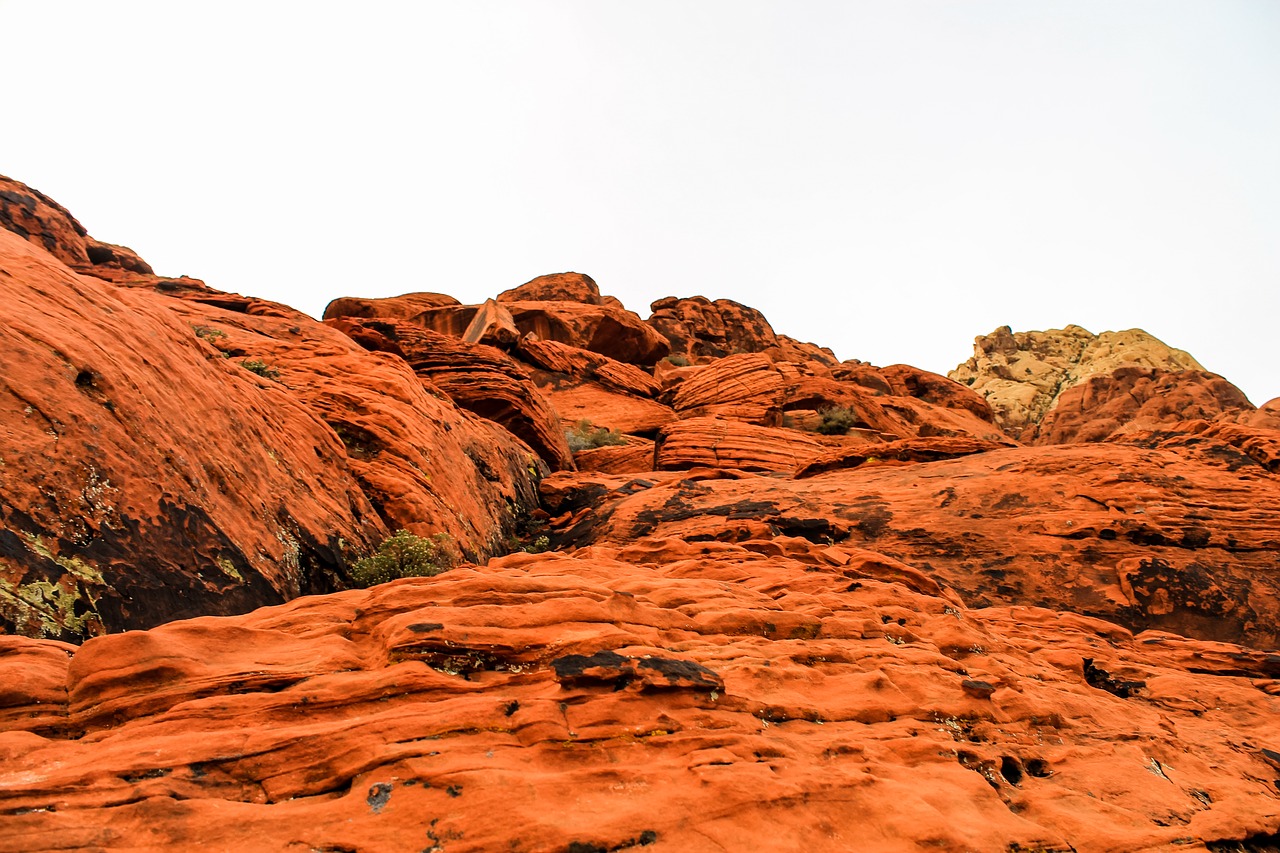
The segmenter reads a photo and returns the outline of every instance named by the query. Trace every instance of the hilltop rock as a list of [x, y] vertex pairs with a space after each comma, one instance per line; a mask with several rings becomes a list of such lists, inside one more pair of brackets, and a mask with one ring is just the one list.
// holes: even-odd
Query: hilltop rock
[[[501, 298], [500, 307], [509, 314], [520, 335], [533, 335], [542, 340], [555, 341], [594, 352], [624, 363], [651, 366], [670, 352], [666, 340], [631, 312], [613, 304], [594, 304], [570, 300], [542, 301]], [[434, 294], [411, 294], [389, 299], [341, 299], [331, 302], [325, 312], [325, 319], [355, 318], [408, 320], [429, 330], [463, 339], [483, 307], [453, 303], [428, 306], [423, 303], [435, 298]], [[545, 293], [546, 289], [536, 279], [527, 285], [533, 292]]]
[[[560, 555], [518, 555], [442, 575], [299, 601], [240, 617], [195, 620], [89, 641], [67, 662], [65, 650], [29, 640], [19, 691], [30, 685], [31, 722], [0, 735], [1, 852], [57, 848], [399, 850], [433, 846], [461, 850], [747, 850], [781, 840], [811, 850], [1165, 850], [1195, 841], [1241, 850], [1280, 824], [1274, 781], [1276, 661], [1248, 649], [1151, 633], [1134, 636], [1109, 622], [1029, 607], [970, 609], [946, 591], [919, 586], [920, 570], [885, 557], [785, 540], [753, 546], [647, 540], [626, 547]], [[50, 712], [58, 697], [38, 685], [67, 678], [61, 719]]]
[[[997, 421], [1011, 437], [1043, 444], [1066, 440], [1095, 440], [1135, 420], [1135, 428], [1148, 428], [1158, 417], [1174, 420], [1252, 409], [1243, 394], [1220, 378], [1208, 373], [1189, 353], [1169, 347], [1141, 329], [1095, 334], [1073, 324], [1061, 330], [1013, 333], [1007, 326], [975, 339], [974, 356], [951, 372], [948, 377], [973, 389], [989, 402]], [[1118, 399], [1132, 392], [1149, 397], [1154, 382], [1164, 394], [1181, 385], [1176, 396], [1195, 407], [1195, 414], [1178, 417], [1176, 411], [1159, 412], [1159, 404], [1145, 407]], [[1112, 400], [1098, 424], [1086, 426], [1081, 415], [1081, 395], [1089, 395], [1085, 409]], [[1066, 404], [1058, 424], [1041, 425], [1061, 401]], [[1069, 392], [1095, 377], [1100, 377], [1091, 390]]]
[[591, 277], [580, 273], [567, 272], [540, 276], [518, 287], [503, 292], [496, 298], [500, 302], [529, 302], [566, 301], [598, 306], [604, 304], [597, 284]]
[[830, 350], [777, 335], [763, 315], [758, 310], [727, 299], [709, 300], [701, 295], [688, 298], [666, 297], [650, 304], [652, 313], [647, 322], [668, 340], [671, 353], [687, 360], [718, 358], [741, 353], [768, 353], [773, 360], [802, 362], [811, 361], [832, 366], [838, 362]]

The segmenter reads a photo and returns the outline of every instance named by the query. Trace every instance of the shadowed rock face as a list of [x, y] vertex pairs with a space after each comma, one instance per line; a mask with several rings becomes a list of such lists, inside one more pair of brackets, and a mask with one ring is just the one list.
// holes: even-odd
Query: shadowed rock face
[[[475, 307], [438, 294], [334, 301], [324, 324], [272, 303], [155, 275], [127, 249], [99, 245], [56, 203], [15, 182], [0, 182], [0, 521], [0, 851], [118, 849], [541, 851], [700, 850], [1267, 851], [1280, 839], [1280, 403], [1255, 409], [1229, 384], [1143, 333], [992, 335], [960, 382], [907, 366], [844, 362], [773, 332], [758, 313], [732, 303], [663, 299], [646, 325], [579, 273], [542, 276]], [[349, 563], [398, 529], [452, 536], [470, 562], [437, 576], [349, 591]]]

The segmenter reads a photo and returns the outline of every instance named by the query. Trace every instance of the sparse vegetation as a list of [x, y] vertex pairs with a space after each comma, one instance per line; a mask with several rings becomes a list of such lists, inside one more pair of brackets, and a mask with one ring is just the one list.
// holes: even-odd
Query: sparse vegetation
[[200, 338], [212, 342], [227, 337], [226, 332], [216, 328], [200, 325], [194, 326], [195, 335]]
[[550, 541], [548, 535], [539, 535], [529, 544], [524, 546], [522, 550], [531, 554], [538, 554], [546, 552], [550, 549]]
[[281, 374], [278, 369], [259, 359], [246, 359], [240, 363], [246, 369], [255, 374], [272, 381], [278, 380]]
[[857, 415], [848, 407], [828, 407], [818, 411], [822, 421], [813, 429], [821, 435], [843, 435], [858, 422]]
[[680, 367], [689, 366], [690, 362], [686, 356], [677, 353], [666, 356], [663, 360], [675, 366]]
[[456, 566], [460, 560], [460, 554], [452, 538], [447, 533], [438, 533], [428, 537], [420, 537], [406, 530], [400, 530], [383, 542], [375, 553], [356, 562], [351, 568], [351, 577], [354, 584], [361, 587], [368, 587], [406, 577], [432, 577]]
[[571, 451], [575, 452], [607, 446], [618, 446], [627, 444], [625, 437], [606, 427], [595, 427], [588, 419], [579, 421], [572, 430], [566, 430], [566, 437]]

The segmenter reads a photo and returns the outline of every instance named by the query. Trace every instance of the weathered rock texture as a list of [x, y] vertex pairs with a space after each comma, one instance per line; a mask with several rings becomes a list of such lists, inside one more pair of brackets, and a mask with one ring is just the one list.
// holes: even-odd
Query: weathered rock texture
[[402, 358], [368, 353], [346, 336], [284, 306], [210, 290], [192, 279], [167, 279], [110, 266], [79, 276], [61, 260], [78, 234], [52, 209], [45, 227], [24, 219], [31, 234], [53, 235], [55, 254], [8, 230], [0, 231], [0, 290], [6, 309], [0, 320], [0, 393], [4, 396], [0, 475], [0, 626], [9, 631], [72, 639], [206, 613], [232, 613], [344, 586], [348, 564], [399, 527], [448, 533], [475, 558], [505, 551], [511, 534], [534, 503], [539, 461], [508, 432], [431, 395]]
[[768, 353], [777, 359], [801, 362], [812, 360], [830, 366], [838, 362], [830, 350], [777, 335], [763, 315], [757, 310], [728, 299], [709, 300], [701, 296], [688, 298], [667, 297], [651, 303], [652, 314], [647, 322], [668, 340], [672, 354], [688, 359], [717, 358], [740, 353]]
[[998, 423], [1014, 438], [1041, 444], [1099, 440], [1124, 429], [1149, 429], [1158, 424], [1253, 410], [1245, 395], [1227, 381], [1206, 371], [1190, 354], [1170, 347], [1140, 329], [1094, 335], [1077, 325], [1045, 332], [1013, 332], [1007, 326], [975, 339], [974, 356], [951, 372], [950, 378], [975, 390], [991, 405]]
[[[922, 441], [887, 444], [858, 448], [853, 469], [831, 466], [832, 456], [815, 456], [806, 472], [836, 469], [807, 479], [756, 477], [618, 483], [616, 491], [604, 485], [552, 513], [591, 508], [556, 520], [552, 540], [562, 545], [606, 544], [620, 547], [650, 535], [695, 540], [739, 541], [784, 535], [805, 537], [817, 544], [843, 544], [869, 548], [917, 566], [976, 604], [1031, 604], [1103, 617], [1134, 630], [1151, 628], [1269, 648], [1280, 643], [1280, 571], [1280, 483], [1267, 465], [1233, 443], [1243, 438], [1200, 433], [1195, 457], [1158, 436], [1153, 447], [1102, 445], [994, 449], [947, 458], [950, 454], [981, 449], [953, 438], [930, 453]], [[1280, 436], [1273, 432], [1271, 445], [1259, 444], [1252, 453], [1262, 457]], [[746, 458], [739, 467], [780, 470]], [[763, 440], [756, 446], [761, 457], [771, 445]], [[778, 441], [775, 453], [795, 452]]]
[[[545, 275], [476, 306], [436, 294], [334, 301], [323, 324], [282, 306], [156, 275], [127, 249], [99, 245], [56, 203], [13, 181], [0, 184], [0, 624], [0, 650], [0, 852], [44, 850], [677, 851], [1277, 851], [1280, 834], [1280, 400], [1256, 410], [1228, 383], [1141, 332], [1094, 336], [1082, 330], [988, 336], [956, 381], [901, 364], [875, 368], [775, 334], [760, 313], [728, 301], [662, 299], [647, 325], [580, 273]], [[349, 591], [350, 563], [397, 529], [452, 536], [471, 563], [438, 576]]]
[[[650, 366], [670, 352], [667, 341], [630, 311], [604, 300], [599, 304], [575, 300], [515, 300], [504, 298], [499, 304], [509, 315], [520, 335], [534, 335], [540, 339], [560, 342], [591, 351], [625, 363]], [[331, 302], [325, 312], [325, 319], [352, 317], [370, 319], [402, 319], [418, 324], [429, 330], [456, 337], [464, 337], [483, 307], [452, 304], [418, 308], [420, 304], [435, 298], [434, 294], [411, 294], [394, 298], [361, 300], [344, 298]], [[532, 287], [541, 280], [535, 280], [524, 287]], [[544, 294], [540, 287], [531, 292]]]
[[[0, 737], [0, 851], [73, 849], [548, 850], [1077, 850], [1255, 849], [1279, 825], [1276, 657], [1225, 644], [1194, 643], [1167, 633], [1132, 634], [1108, 622], [1031, 607], [969, 609], [916, 568], [867, 551], [784, 540], [738, 545], [647, 539], [621, 549], [507, 558], [425, 579], [300, 601], [237, 618], [196, 620], [90, 641], [68, 660], [64, 647], [21, 641], [40, 683], [7, 695], [11, 725]], [[62, 698], [43, 685], [65, 682]]]
[[515, 361], [496, 348], [440, 334], [403, 321], [339, 319], [327, 322], [371, 351], [392, 353], [404, 359], [418, 376], [446, 395], [459, 406], [504, 427], [527, 444], [554, 470], [573, 468], [573, 462], [559, 418], [549, 402]]

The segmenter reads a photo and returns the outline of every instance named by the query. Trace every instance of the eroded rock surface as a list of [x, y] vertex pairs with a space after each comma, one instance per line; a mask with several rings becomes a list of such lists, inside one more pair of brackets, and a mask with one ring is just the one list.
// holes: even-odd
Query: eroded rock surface
[[[96, 243], [62, 207], [25, 186], [0, 180], [0, 369], [0, 628], [53, 639], [0, 636], [0, 851], [111, 849], [534, 851], [710, 850], [1271, 851], [1280, 837], [1280, 400], [1255, 410], [1230, 384], [1142, 333], [997, 333], [982, 340], [964, 384], [905, 365], [874, 367], [774, 333], [760, 313], [728, 301], [661, 299], [647, 325], [577, 272], [542, 276], [475, 306], [438, 294], [334, 300], [322, 324], [283, 306], [157, 275], [129, 250]], [[351, 561], [398, 529], [453, 538], [470, 563], [437, 576], [348, 591]]]
[[74, 639], [206, 613], [225, 614], [345, 586], [348, 561], [363, 556], [396, 528], [446, 532], [476, 558], [504, 552], [522, 513], [534, 507], [539, 463], [511, 433], [430, 395], [402, 358], [365, 352], [349, 338], [281, 305], [215, 291], [192, 279], [168, 279], [115, 267], [82, 276], [19, 234], [0, 229], [0, 287], [5, 303], [0, 391], [6, 397], [0, 473], [0, 626], [19, 633]]
[[616, 547], [648, 536], [727, 541], [801, 535], [817, 544], [856, 544], [920, 567], [976, 604], [1031, 604], [1103, 617], [1136, 630], [1152, 628], [1272, 649], [1280, 642], [1280, 575], [1275, 566], [1280, 547], [1280, 483], [1266, 465], [1214, 435], [1199, 435], [1200, 454], [1192, 457], [1167, 436], [1150, 447], [1107, 445], [985, 449], [968, 440], [930, 450], [922, 440], [860, 447], [849, 456], [860, 464], [851, 469], [839, 467], [839, 454], [815, 455], [811, 470], [835, 469], [806, 479], [748, 476], [729, 479], [691, 478], [618, 489], [606, 483], [591, 497], [591, 510], [555, 521], [553, 540], [565, 545], [609, 544]]
[[90, 641], [68, 661], [64, 649], [32, 641], [29, 670], [68, 679], [62, 717], [50, 716], [57, 695], [33, 685], [27, 720], [11, 705], [9, 730], [0, 735], [0, 851], [121, 848], [556, 850], [867, 850], [1169, 850], [1262, 838], [1280, 823], [1276, 762], [1277, 660], [1252, 650], [1149, 632], [1135, 636], [1109, 622], [1031, 607], [970, 609], [948, 591], [915, 583], [922, 571], [873, 554], [785, 539], [735, 545], [647, 539], [574, 555], [519, 555], [426, 578], [300, 601], [241, 617], [194, 620]]

